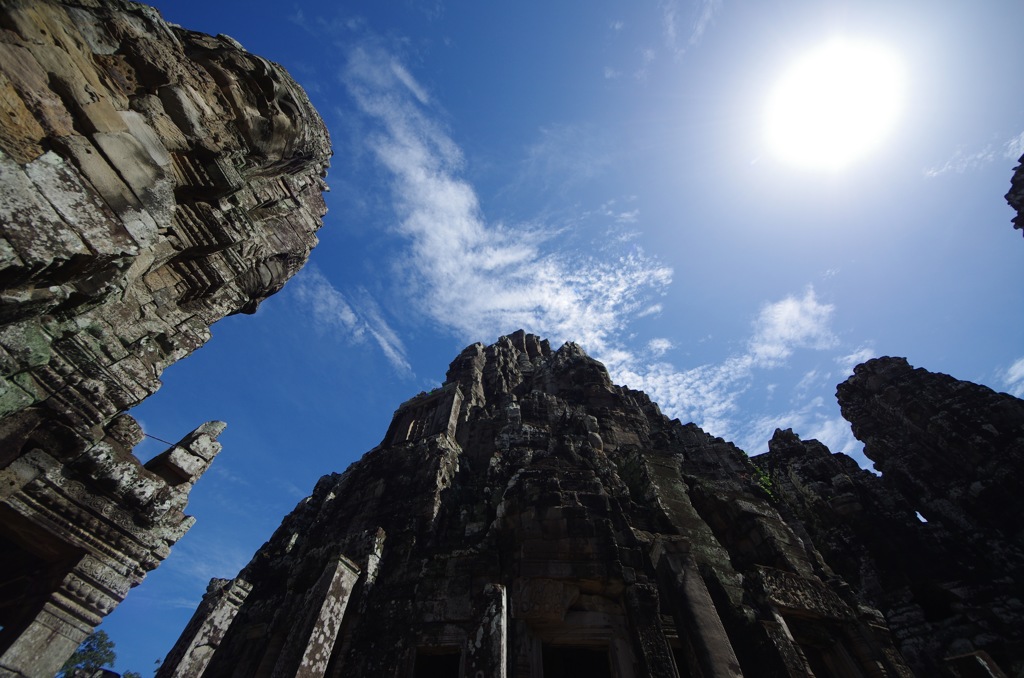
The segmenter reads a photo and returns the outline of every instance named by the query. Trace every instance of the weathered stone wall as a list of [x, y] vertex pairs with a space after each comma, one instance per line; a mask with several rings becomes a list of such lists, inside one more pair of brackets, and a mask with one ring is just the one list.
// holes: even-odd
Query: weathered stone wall
[[1024, 155], [1018, 161], [1018, 165], [1014, 169], [1014, 173], [1011, 180], [1011, 187], [1009, 191], [1005, 196], [1008, 203], [1018, 214], [1011, 220], [1015, 229], [1019, 229], [1024, 230]]
[[993, 661], [1013, 676], [1024, 675], [1024, 588], [1024, 533], [1020, 524], [1023, 497], [1019, 487], [1024, 469], [1024, 401], [969, 382], [913, 368], [902, 358], [877, 358], [859, 366], [837, 392], [842, 411], [881, 477], [859, 468], [851, 458], [830, 452], [817, 441], [801, 441], [790, 431], [776, 431], [768, 453], [754, 458], [771, 476], [773, 489], [784, 513], [798, 520], [827, 561], [866, 601], [884, 613], [898, 646], [919, 675], [987, 675], [958, 671], [959, 666]]
[[210, 423], [144, 467], [130, 453], [143, 434], [124, 412], [158, 389], [161, 371], [210, 339], [209, 326], [227, 314], [251, 312], [305, 263], [325, 211], [322, 194], [330, 147], [326, 129], [301, 88], [278, 66], [246, 52], [229, 37], [211, 37], [167, 24], [154, 9], [122, 0], [6, 0], [0, 4], [0, 328], [0, 540], [2, 580], [24, 582], [0, 595], [0, 672], [49, 677], [84, 636], [160, 560], [192, 522], [182, 513], [189, 489], [220, 447], [213, 440], [223, 425]]
[[[889, 638], [879, 613], [861, 604], [788, 524], [756, 480], [756, 469], [737, 447], [665, 417], [645, 394], [612, 385], [605, 368], [570, 343], [555, 351], [537, 337], [518, 332], [490, 346], [470, 345], [452, 364], [442, 389], [401, 405], [383, 442], [342, 474], [325, 475], [235, 580], [252, 589], [230, 620], [206, 602], [159, 671], [158, 676], [569, 676], [910, 676]], [[217, 638], [196, 652], [187, 649], [196, 637]]]

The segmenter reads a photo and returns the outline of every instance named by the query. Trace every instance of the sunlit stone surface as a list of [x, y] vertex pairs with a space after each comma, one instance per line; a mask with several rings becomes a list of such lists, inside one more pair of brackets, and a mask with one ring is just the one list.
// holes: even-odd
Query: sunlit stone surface
[[261, 300], [277, 291], [307, 259], [325, 210], [321, 194], [331, 146], [325, 127], [303, 92], [281, 68], [246, 52], [230, 38], [206, 36], [165, 23], [154, 9], [127, 2], [14, 0], [0, 4], [0, 552], [0, 674], [50, 678], [84, 637], [158, 563], [193, 522], [183, 513], [190, 488], [218, 451], [222, 423], [209, 423], [143, 467], [130, 452], [143, 436], [136, 422], [124, 412], [158, 389], [161, 371], [210, 339], [209, 325], [228, 314], [252, 312]]

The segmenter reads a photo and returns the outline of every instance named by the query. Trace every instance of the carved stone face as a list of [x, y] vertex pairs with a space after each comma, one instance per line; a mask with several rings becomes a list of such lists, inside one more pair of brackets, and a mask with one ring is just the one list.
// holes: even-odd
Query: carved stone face
[[322, 126], [317, 113], [300, 87], [280, 68], [262, 58], [240, 51], [238, 44], [223, 35], [215, 39], [201, 34], [185, 32], [184, 37], [187, 53], [213, 77], [220, 89], [220, 94], [234, 115], [234, 121], [246, 147], [246, 154], [239, 169], [247, 175], [286, 171], [302, 164], [311, 157], [329, 155], [329, 148], [323, 146], [324, 135], [309, 134], [311, 122], [314, 129]]

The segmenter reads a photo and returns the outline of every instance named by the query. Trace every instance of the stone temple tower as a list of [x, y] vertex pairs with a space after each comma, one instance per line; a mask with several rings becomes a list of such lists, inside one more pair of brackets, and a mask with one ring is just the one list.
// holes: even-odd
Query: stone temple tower
[[184, 513], [191, 489], [217, 455], [223, 422], [208, 422], [143, 465], [131, 451], [146, 435], [128, 411], [159, 389], [162, 371], [211, 339], [210, 326], [227, 315], [252, 312], [301, 268], [315, 244], [326, 208], [322, 194], [331, 147], [327, 128], [302, 89], [281, 67], [248, 52], [228, 36], [213, 37], [166, 23], [156, 9], [127, 0], [5, 0], [0, 3], [0, 676], [51, 678], [88, 634], [155, 568], [194, 521]]
[[381, 444], [342, 474], [324, 476], [234, 580], [214, 580], [195, 615], [159, 671], [157, 676], [347, 676], [556, 677], [913, 676], [892, 641], [883, 615], [865, 604], [825, 563], [807, 535], [790, 526], [775, 508], [768, 479], [736, 446], [664, 416], [645, 394], [612, 384], [604, 367], [570, 342], [554, 352], [546, 341], [520, 331], [489, 346], [470, 345], [453, 362], [442, 387], [401, 404]]

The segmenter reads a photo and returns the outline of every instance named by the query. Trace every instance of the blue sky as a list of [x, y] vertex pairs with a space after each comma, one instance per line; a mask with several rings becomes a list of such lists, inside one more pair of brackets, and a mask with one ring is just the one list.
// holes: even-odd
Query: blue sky
[[[1019, 28], [1024, 21], [1020, 2], [763, 2], [643, 0], [639, 2], [485, 3], [474, 1], [251, 2], [156, 2], [168, 20], [196, 30], [231, 35], [251, 51], [280, 63], [306, 88], [331, 130], [334, 147], [325, 227], [308, 266], [254, 316], [232, 317], [214, 326], [212, 342], [164, 374], [164, 388], [134, 412], [149, 434], [174, 441], [207, 419], [225, 419], [224, 450], [191, 495], [197, 525], [103, 626], [118, 645], [119, 668], [147, 672], [169, 649], [213, 576], [232, 577], [321, 474], [343, 470], [381, 440], [397, 404], [442, 381], [449, 362], [466, 345], [524, 328], [558, 342], [574, 340], [607, 364], [616, 382], [648, 391], [670, 416], [694, 422], [756, 455], [779, 425], [865, 460], [835, 404], [834, 389], [857, 362], [878, 355], [904, 355], [912, 364], [1024, 395], [1024, 246], [1002, 197], [1024, 143], [1024, 96], [1019, 85]], [[793, 61], [836, 37], [882, 45], [898, 58], [903, 102], [898, 116], [876, 145], [839, 171], [791, 166], [765, 142], [766, 106], [774, 87]], [[145, 459], [161, 450], [149, 441], [138, 452]]]

